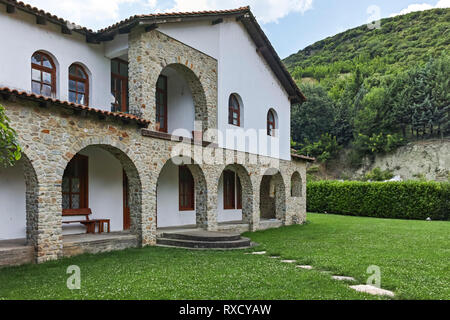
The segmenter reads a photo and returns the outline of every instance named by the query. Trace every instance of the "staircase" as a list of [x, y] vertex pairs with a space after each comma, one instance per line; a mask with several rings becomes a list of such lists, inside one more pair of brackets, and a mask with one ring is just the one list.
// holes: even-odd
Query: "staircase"
[[250, 239], [241, 237], [239, 234], [216, 232], [211, 232], [200, 230], [196, 230], [194, 231], [166, 232], [159, 235], [157, 239], [157, 245], [162, 246], [195, 249], [214, 249], [218, 250], [233, 249], [241, 249], [248, 248], [252, 246]]

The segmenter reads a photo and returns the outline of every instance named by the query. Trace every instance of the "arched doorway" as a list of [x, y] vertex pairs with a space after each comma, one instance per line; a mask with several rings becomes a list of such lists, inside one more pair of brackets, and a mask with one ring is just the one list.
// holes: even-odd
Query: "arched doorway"
[[218, 223], [236, 222], [251, 223], [253, 211], [253, 189], [249, 173], [242, 165], [234, 164], [226, 166], [223, 171], [219, 180], [218, 191]]
[[163, 167], [159, 175], [157, 185], [157, 228], [186, 227], [205, 228], [207, 223], [207, 189], [206, 180], [200, 167], [196, 164], [188, 157], [177, 157], [168, 160]]
[[261, 220], [275, 220], [284, 221], [286, 209], [286, 196], [285, 185], [281, 173], [277, 170], [273, 169], [269, 169], [265, 174], [261, 180], [260, 193], [260, 214]]
[[[129, 230], [133, 234], [140, 234], [142, 188], [140, 178], [136, 166], [125, 152], [114, 146], [100, 144], [98, 145], [89, 145], [81, 149], [68, 163], [64, 171], [61, 190], [62, 196], [62, 217], [63, 235], [86, 233], [90, 229], [86, 223], [76, 223], [72, 221], [82, 221], [87, 219], [80, 214], [88, 214], [89, 220], [102, 220], [109, 221], [108, 231], [105, 224], [103, 231], [118, 232]], [[94, 226], [94, 232], [101, 232], [99, 224]]]
[[181, 64], [170, 64], [164, 68], [158, 78], [156, 85], [155, 104], [156, 108], [155, 112], [156, 130], [157, 131], [193, 138], [193, 132], [200, 128], [195, 128], [195, 121], [201, 122], [204, 131], [207, 127], [207, 116], [206, 99], [203, 88], [199, 80], [192, 70]]

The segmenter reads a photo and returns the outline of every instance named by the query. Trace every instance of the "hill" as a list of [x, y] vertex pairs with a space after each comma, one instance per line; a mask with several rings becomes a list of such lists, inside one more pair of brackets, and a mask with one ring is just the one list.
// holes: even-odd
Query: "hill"
[[390, 152], [411, 140], [449, 136], [450, 132], [450, 9], [436, 9], [426, 11], [412, 13], [381, 20], [380, 28], [371, 30], [365, 25], [347, 31], [325, 39], [310, 46], [283, 60], [287, 67], [306, 95], [308, 101], [302, 105], [293, 107], [292, 120], [293, 147], [305, 154], [317, 157], [322, 161], [335, 157], [341, 148], [352, 148], [349, 161], [357, 167], [364, 156]]

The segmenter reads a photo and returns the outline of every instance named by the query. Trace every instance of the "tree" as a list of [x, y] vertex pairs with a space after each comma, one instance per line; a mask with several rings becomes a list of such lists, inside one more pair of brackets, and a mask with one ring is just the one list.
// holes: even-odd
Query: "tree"
[[12, 166], [15, 162], [21, 158], [21, 149], [17, 141], [17, 135], [13, 128], [10, 127], [9, 122], [9, 118], [6, 116], [4, 107], [0, 104], [0, 167]]
[[295, 105], [292, 110], [291, 128], [292, 132], [292, 139], [297, 143], [304, 143], [305, 140], [316, 142], [324, 134], [330, 132], [333, 126], [334, 118], [334, 108], [333, 101], [328, 96], [326, 91], [319, 85], [303, 84], [301, 88], [303, 92], [307, 97], [307, 101], [300, 105]]

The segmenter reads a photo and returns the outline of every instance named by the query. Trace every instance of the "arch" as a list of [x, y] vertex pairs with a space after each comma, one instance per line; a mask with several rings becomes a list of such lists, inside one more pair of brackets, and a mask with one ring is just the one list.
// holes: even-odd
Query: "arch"
[[[157, 181], [157, 228], [167, 227], [171, 227], [195, 224], [197, 227], [206, 229], [208, 225], [207, 210], [207, 198], [208, 192], [206, 179], [201, 167], [197, 164], [189, 157], [178, 156], [167, 160], [159, 173]], [[180, 166], [186, 166], [189, 170], [194, 180], [194, 198], [195, 210], [181, 211], [179, 205], [180, 190], [179, 189], [179, 172], [178, 170]]]
[[[136, 165], [137, 162], [133, 155], [129, 154], [128, 148], [123, 144], [112, 140], [107, 137], [102, 137], [100, 138], [90, 138], [80, 142], [76, 143], [64, 157], [66, 161], [63, 167], [56, 168], [58, 174], [61, 178], [61, 182], [65, 170], [73, 158], [78, 154], [89, 147], [90, 148], [98, 148], [105, 151], [119, 162], [128, 180], [128, 200], [130, 215], [130, 232], [142, 238], [142, 192], [143, 194], [141, 177], [138, 169]], [[61, 196], [63, 190], [61, 185]]]
[[291, 197], [302, 197], [302, 179], [300, 173], [297, 171], [295, 171], [291, 177]]
[[[223, 185], [224, 177], [224, 173], [227, 171], [231, 171], [235, 173], [237, 178], [236, 183], [235, 190], [236, 196], [235, 209], [239, 210], [240, 209], [242, 210], [242, 221], [251, 224], [253, 220], [253, 207], [254, 203], [253, 190], [253, 185], [251, 180], [250, 175], [246, 168], [242, 165], [238, 164], [228, 164], [222, 171], [221, 176], [218, 183]], [[238, 203], [239, 193], [237, 184], [239, 180], [241, 188], [241, 194], [240, 196], [242, 205], [239, 209]], [[218, 208], [224, 208], [224, 203], [218, 203]]]
[[260, 209], [261, 219], [276, 219], [281, 221], [285, 221], [286, 211], [286, 192], [285, 183], [283, 178], [279, 170], [275, 169], [269, 169], [263, 176], [261, 181], [260, 190]]
[[[208, 128], [208, 114], [207, 101], [204, 88], [198, 76], [188, 67], [180, 63], [165, 64], [153, 85], [153, 89], [155, 93], [155, 114], [156, 130], [167, 132], [168, 130], [172, 131], [175, 129], [186, 129], [190, 134], [197, 129], [194, 125], [194, 122], [201, 122], [203, 132]], [[178, 126], [172, 126], [170, 122], [177, 119], [189, 119], [189, 114], [185, 114], [180, 117], [172, 114], [179, 103], [184, 107], [189, 104], [189, 101], [184, 101], [179, 97], [184, 95], [188, 96], [190, 94], [192, 97], [193, 111], [193, 123], [189, 123], [186, 128]], [[172, 80], [177, 76], [188, 85], [185, 90], [183, 82], [179, 85], [183, 86], [180, 92], [172, 93]], [[166, 78], [165, 99], [161, 94], [161, 76]], [[159, 110], [165, 102], [165, 115]], [[178, 112], [182, 110], [176, 110], [178, 116], [183, 114]], [[177, 99], [177, 102], [173, 103], [170, 101]], [[167, 125], [163, 125], [162, 121], [165, 121]]]
[[275, 137], [278, 127], [278, 116], [276, 111], [272, 108], [268, 110], [267, 117], [267, 134], [270, 136]]
[[244, 127], [244, 107], [242, 99], [240, 95], [236, 93], [232, 93], [229, 97], [228, 114], [228, 124], [233, 125], [240, 127]]
[[68, 72], [69, 76], [68, 81], [68, 92], [69, 102], [71, 102], [88, 106], [90, 98], [90, 73], [86, 67], [82, 64], [77, 62], [70, 65]]

